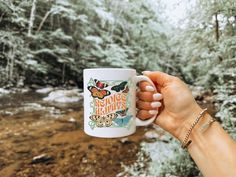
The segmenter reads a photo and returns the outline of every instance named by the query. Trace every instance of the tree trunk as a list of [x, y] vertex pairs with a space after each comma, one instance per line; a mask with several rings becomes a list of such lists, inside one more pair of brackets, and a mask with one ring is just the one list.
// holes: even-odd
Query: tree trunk
[[6, 75], [8, 82], [10, 79], [10, 59], [11, 58], [7, 57], [7, 62], [6, 71], [7, 75]]
[[219, 26], [218, 15], [219, 14], [215, 13], [215, 34], [216, 42], [220, 41], [219, 40], [219, 36], [220, 38], [219, 33]]
[[14, 74], [13, 76], [14, 72], [14, 55], [12, 50], [11, 64], [10, 67], [10, 76], [9, 74], [10, 78], [11, 83], [13, 80]]
[[62, 82], [64, 85], [65, 81], [65, 68], [66, 64], [64, 63], [63, 62], [62, 71]]
[[9, 52], [8, 58], [9, 56], [7, 66], [8, 79], [8, 81], [10, 84], [13, 80], [14, 74], [14, 62], [15, 64], [14, 60], [15, 56], [14, 57], [14, 52], [15, 48], [13, 47]]
[[32, 5], [30, 17], [29, 22], [28, 32], [28, 36], [31, 36], [32, 34], [32, 29], [34, 24], [35, 16], [36, 8], [36, 4], [37, 0], [33, 0]]
[[41, 22], [37, 30], [38, 33], [41, 29], [46, 20], [50, 14], [51, 12], [51, 10], [47, 12]]

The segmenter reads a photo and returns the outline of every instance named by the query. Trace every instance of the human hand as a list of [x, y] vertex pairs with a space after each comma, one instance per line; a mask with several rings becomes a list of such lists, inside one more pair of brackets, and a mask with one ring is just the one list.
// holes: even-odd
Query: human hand
[[[157, 117], [154, 123], [158, 125], [162, 128], [167, 131], [180, 140], [183, 140], [187, 130], [191, 124], [201, 111], [202, 110], [196, 102], [193, 97], [191, 92], [185, 83], [178, 78], [158, 71], [154, 72], [145, 71], [143, 74], [150, 78], [154, 83], [157, 89], [161, 94], [153, 92], [152, 86], [147, 82], [140, 82], [139, 86], [141, 91], [137, 93], [137, 98], [139, 99], [137, 102], [137, 107], [139, 110], [137, 114], [137, 117], [144, 120], [150, 118], [157, 113], [158, 109], [160, 109]], [[163, 96], [162, 104], [159, 102], [162, 98]]]

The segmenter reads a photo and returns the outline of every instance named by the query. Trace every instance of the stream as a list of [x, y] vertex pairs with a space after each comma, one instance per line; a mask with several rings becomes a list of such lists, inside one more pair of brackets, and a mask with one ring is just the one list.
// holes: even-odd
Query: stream
[[123, 171], [123, 166], [133, 164], [137, 159], [137, 154], [140, 150], [140, 142], [146, 139], [144, 133], [154, 128], [150, 127], [138, 127], [137, 132], [133, 135], [126, 138], [105, 139], [101, 138], [96, 138], [86, 135], [83, 131], [83, 100], [73, 103], [60, 103], [43, 101], [43, 98], [48, 95], [29, 90], [30, 91], [17, 91], [0, 97], [0, 177], [7, 177], [58, 177], [66, 176], [70, 177], [114, 176]]
[[[82, 97], [77, 102], [65, 103], [61, 103], [49, 101], [44, 101], [49, 93], [38, 93], [29, 89], [27, 90], [18, 90], [11, 93], [0, 96], [0, 177], [95, 177], [133, 176], [147, 170], [149, 162], [156, 153], [158, 159], [161, 164], [164, 160], [160, 161], [171, 153], [168, 149], [166, 137], [164, 131], [157, 127], [151, 125], [147, 127], [138, 127], [136, 133], [130, 136], [123, 138], [115, 138], [111, 139], [97, 138], [86, 135], [83, 131], [83, 101]], [[151, 148], [145, 152], [143, 149], [143, 143]], [[201, 100], [201, 103], [212, 107], [212, 103], [205, 102]], [[160, 154], [163, 154], [161, 158]]]

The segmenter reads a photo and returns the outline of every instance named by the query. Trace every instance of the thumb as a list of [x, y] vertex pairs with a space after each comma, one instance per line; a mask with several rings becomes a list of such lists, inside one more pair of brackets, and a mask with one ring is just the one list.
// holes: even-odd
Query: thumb
[[153, 71], [155, 72], [148, 71], [144, 71], [143, 74], [150, 78], [153, 82], [157, 84], [161, 87], [163, 87], [170, 82], [173, 78], [173, 76], [167, 74], [159, 71]]

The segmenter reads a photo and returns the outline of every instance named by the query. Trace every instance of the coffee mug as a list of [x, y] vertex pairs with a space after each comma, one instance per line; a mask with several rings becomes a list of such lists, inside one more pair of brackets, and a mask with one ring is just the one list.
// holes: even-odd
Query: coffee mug
[[138, 82], [143, 81], [147, 81], [155, 88], [154, 84], [148, 77], [144, 76], [136, 76], [136, 69], [109, 68], [98, 68], [96, 69], [84, 69], [83, 73], [84, 85], [84, 130], [86, 134], [97, 137], [109, 138], [122, 137], [127, 136], [133, 134], [136, 130], [136, 126], [145, 126], [151, 124], [155, 119], [156, 115], [149, 119], [144, 121], [136, 118], [136, 86]]

